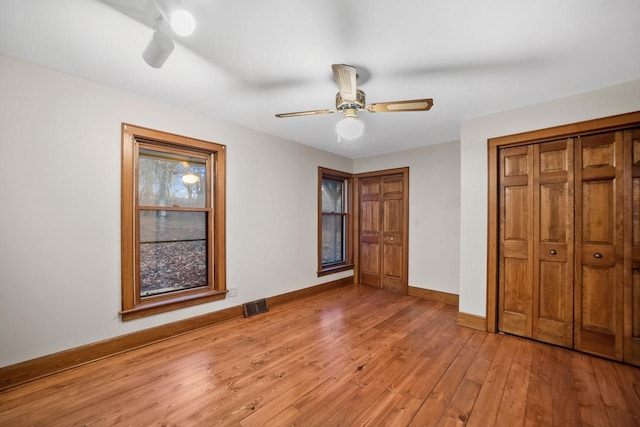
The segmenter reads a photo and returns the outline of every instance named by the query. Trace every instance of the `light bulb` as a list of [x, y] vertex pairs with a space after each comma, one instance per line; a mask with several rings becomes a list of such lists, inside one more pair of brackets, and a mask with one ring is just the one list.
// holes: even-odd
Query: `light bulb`
[[181, 9], [176, 11], [172, 13], [170, 19], [170, 23], [171, 27], [176, 34], [182, 36], [188, 36], [192, 34], [195, 28], [195, 21], [193, 15], [189, 12], [185, 10]]
[[337, 131], [340, 137], [347, 139], [353, 139], [358, 137], [362, 135], [364, 128], [364, 124], [355, 117], [345, 117], [338, 122], [336, 126]]

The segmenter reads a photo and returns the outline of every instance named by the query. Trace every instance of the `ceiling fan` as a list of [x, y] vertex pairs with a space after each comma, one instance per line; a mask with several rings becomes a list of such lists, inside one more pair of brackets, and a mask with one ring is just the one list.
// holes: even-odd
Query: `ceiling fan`
[[[357, 137], [362, 133], [363, 127], [362, 123], [357, 120], [357, 112], [365, 110], [371, 113], [386, 112], [427, 111], [433, 106], [433, 99], [430, 98], [376, 103], [365, 105], [365, 93], [356, 86], [358, 74], [355, 66], [343, 64], [333, 64], [332, 69], [339, 91], [336, 95], [336, 111], [341, 111], [344, 117], [337, 125], [338, 134], [343, 137], [349, 139]], [[275, 114], [276, 117], [281, 118], [334, 113], [330, 109]]]

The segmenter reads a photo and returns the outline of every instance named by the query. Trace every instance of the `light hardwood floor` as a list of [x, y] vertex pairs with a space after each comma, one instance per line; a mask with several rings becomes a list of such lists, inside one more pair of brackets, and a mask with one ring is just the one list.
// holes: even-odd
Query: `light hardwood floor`
[[456, 309], [452, 306], [364, 287], [349, 286], [277, 307], [265, 315], [230, 321], [19, 386], [0, 394], [0, 426], [40, 425], [45, 426], [100, 425], [150, 426], [154, 425], [201, 426], [323, 426], [378, 425], [561, 426], [585, 425], [622, 427], [640, 425], [640, 369], [508, 335], [491, 334], [455, 325]]

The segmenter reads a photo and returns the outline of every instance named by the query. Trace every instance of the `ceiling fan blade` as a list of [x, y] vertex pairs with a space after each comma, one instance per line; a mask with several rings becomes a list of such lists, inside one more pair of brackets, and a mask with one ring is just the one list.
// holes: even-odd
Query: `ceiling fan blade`
[[428, 111], [433, 105], [433, 99], [429, 98], [430, 99], [422, 99], [398, 101], [369, 104], [366, 108], [368, 112], [394, 112], [417, 111]]
[[356, 68], [352, 66], [343, 64], [333, 64], [332, 68], [336, 82], [339, 88], [340, 95], [344, 101], [356, 101], [356, 85], [357, 75]]
[[300, 116], [312, 115], [325, 114], [329, 114], [334, 112], [334, 111], [330, 109], [326, 109], [324, 110], [315, 110], [299, 112], [284, 113], [276, 114], [275, 116], [279, 118], [293, 117]]

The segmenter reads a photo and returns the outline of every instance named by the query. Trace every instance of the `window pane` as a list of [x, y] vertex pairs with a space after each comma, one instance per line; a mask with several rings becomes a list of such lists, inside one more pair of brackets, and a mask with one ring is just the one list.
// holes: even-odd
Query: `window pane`
[[206, 163], [202, 158], [166, 153], [145, 149], [141, 149], [139, 153], [138, 192], [140, 206], [170, 206], [193, 207], [205, 207], [206, 199]]
[[329, 264], [333, 263], [344, 262], [344, 242], [343, 238], [344, 232], [344, 219], [342, 215], [330, 215], [322, 214], [322, 264]]
[[206, 215], [206, 212], [160, 211], [140, 211], [140, 296], [144, 297], [193, 288], [207, 286]]
[[343, 198], [344, 180], [324, 179], [322, 181], [322, 212], [336, 212], [343, 213]]

